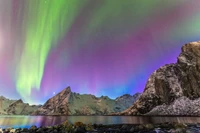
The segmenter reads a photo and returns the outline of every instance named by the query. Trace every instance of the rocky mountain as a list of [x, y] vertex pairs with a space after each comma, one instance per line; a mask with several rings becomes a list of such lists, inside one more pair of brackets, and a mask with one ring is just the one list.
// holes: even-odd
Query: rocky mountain
[[114, 100], [106, 96], [97, 97], [93, 95], [87, 94], [80, 94], [71, 92], [71, 91], [70, 87], [67, 87], [67, 88], [48, 100], [43, 106], [33, 113], [33, 115], [103, 115], [108, 114], [112, 112], [120, 112], [128, 108], [129, 107], [139, 98], [140, 94], [138, 92], [136, 95], [132, 96], [127, 94], [117, 98]]
[[0, 114], [2, 115], [7, 114], [6, 110], [9, 106], [11, 104], [17, 100], [11, 100], [4, 98], [6, 97], [0, 96]]
[[133, 95], [133, 96], [129, 94], [126, 94], [116, 98], [115, 100], [117, 103], [119, 105], [123, 108], [127, 109], [128, 108], [138, 99], [141, 94], [142, 93], [137, 93]]
[[6, 98], [2, 96], [0, 96], [0, 115], [29, 115], [31, 114], [39, 108], [40, 106], [33, 105], [29, 105], [29, 104], [23, 102], [21, 99], [17, 100], [11, 100]]
[[186, 44], [182, 47], [180, 55], [178, 56], [177, 63], [165, 65], [152, 73], [148, 80], [143, 93], [137, 101], [129, 108], [118, 115], [139, 115], [143, 114], [152, 115], [200, 115], [200, 99], [199, 101], [200, 93], [200, 41], [196, 42], [193, 42]]

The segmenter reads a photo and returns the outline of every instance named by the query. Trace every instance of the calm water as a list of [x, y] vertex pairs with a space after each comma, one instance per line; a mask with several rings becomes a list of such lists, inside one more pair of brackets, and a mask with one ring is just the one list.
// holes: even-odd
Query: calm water
[[91, 123], [102, 124], [136, 124], [155, 123], [174, 122], [194, 123], [200, 123], [200, 117], [152, 117], [134, 116], [0, 116], [0, 128], [12, 127], [16, 128], [20, 127], [22, 128], [26, 127], [28, 128], [33, 125], [36, 125], [37, 127], [42, 126], [48, 126], [62, 123], [63, 121], [67, 120], [71, 123], [73, 123], [77, 121], [80, 121], [87, 124]]

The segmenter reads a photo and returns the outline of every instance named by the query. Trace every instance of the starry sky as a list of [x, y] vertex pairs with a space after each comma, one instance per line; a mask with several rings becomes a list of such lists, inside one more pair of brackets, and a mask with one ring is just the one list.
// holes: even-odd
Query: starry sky
[[147, 80], [151, 73], [163, 65], [176, 62], [178, 56], [182, 45], [188, 42], [200, 40], [200, 0], [170, 0], [166, 1], [162, 0], [0, 0], [0, 95], [13, 99], [17, 99], [22, 98], [24, 102], [28, 102], [34, 104], [42, 104], [49, 98], [56, 94], [68, 86], [71, 86], [72, 91], [82, 94], [87, 93], [93, 94], [97, 96], [105, 95], [114, 98], [127, 93], [132, 94], [143, 91]]

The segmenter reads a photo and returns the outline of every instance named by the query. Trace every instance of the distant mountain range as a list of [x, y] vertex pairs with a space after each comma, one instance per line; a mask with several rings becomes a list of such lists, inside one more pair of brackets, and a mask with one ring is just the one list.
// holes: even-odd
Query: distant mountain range
[[11, 100], [6, 98], [2, 96], [0, 96], [0, 115], [29, 115], [33, 113], [35, 111], [40, 107], [42, 106], [38, 105], [38, 106], [36, 105], [29, 105], [28, 103], [24, 103], [21, 99], [17, 100]]
[[106, 96], [97, 97], [93, 95], [89, 94], [80, 94], [72, 92], [71, 91], [70, 87], [67, 87], [67, 88], [48, 100], [45, 104], [32, 114], [33, 115], [105, 115], [116, 112], [120, 112], [126, 109], [132, 105], [139, 97], [141, 93], [136, 93], [136, 94], [132, 96], [128, 94], [126, 94], [117, 98], [113, 100]]
[[0, 96], [0, 115], [104, 115], [112, 113], [120, 112], [126, 109], [132, 105], [139, 97], [141, 93], [136, 93], [136, 94], [132, 96], [128, 94], [118, 97], [117, 98], [113, 100], [106, 96], [97, 97], [93, 95], [89, 94], [80, 94], [72, 92], [71, 91], [70, 87], [67, 87], [67, 88], [48, 100], [44, 105], [29, 105], [28, 103], [24, 103], [21, 99], [17, 100], [11, 100], [6, 98], [2, 96]]

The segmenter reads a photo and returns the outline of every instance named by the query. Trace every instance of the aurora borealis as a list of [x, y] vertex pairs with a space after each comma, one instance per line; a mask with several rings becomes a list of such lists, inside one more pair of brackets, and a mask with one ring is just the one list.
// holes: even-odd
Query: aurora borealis
[[26, 102], [35, 103], [44, 103], [46, 100], [66, 87], [71, 86], [73, 92], [94, 94], [97, 96], [106, 95], [112, 98], [115, 98], [126, 93], [133, 94], [137, 92], [142, 92], [150, 74], [161, 66], [170, 63], [175, 62], [181, 47], [185, 43], [200, 40], [200, 26], [199, 22], [200, 14], [200, 0], [176, 0], [172, 1], [150, 0], [85, 0], [0, 0], [0, 85], [1, 95], [14, 99], [21, 98]]
[[[27, 26], [25, 32], [25, 44], [22, 55], [17, 72], [18, 74], [16, 81], [18, 91], [22, 96], [31, 95], [31, 89], [34, 88], [39, 89], [44, 71], [44, 68], [47, 57], [52, 45], [56, 45], [56, 41], [57, 41], [64, 31], [64, 29], [68, 29], [72, 22], [74, 15], [75, 17], [77, 6], [78, 4], [76, 0], [70, 1], [62, 0], [40, 1], [42, 0], [37, 1], [31, 0], [27, 4], [26, 10], [28, 10], [24, 17], [28, 20]], [[62, 12], [68, 6], [70, 11]], [[36, 4], [36, 7], [32, 6]], [[37, 10], [37, 13], [34, 11]]]

